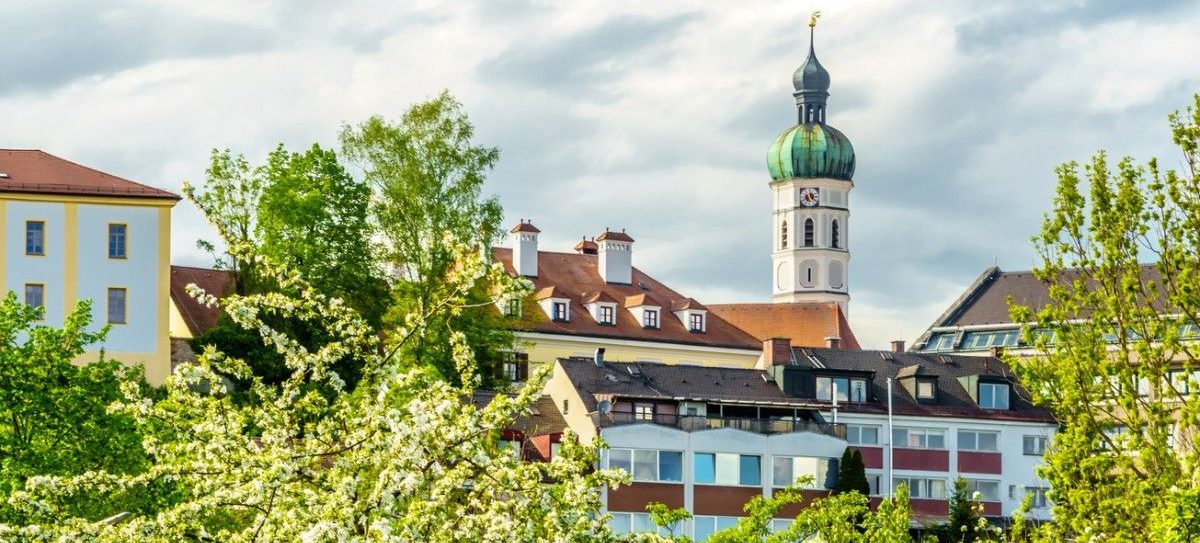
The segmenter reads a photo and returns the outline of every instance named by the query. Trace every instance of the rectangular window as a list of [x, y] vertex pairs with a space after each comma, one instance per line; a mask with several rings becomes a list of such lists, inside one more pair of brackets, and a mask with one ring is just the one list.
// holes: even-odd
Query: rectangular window
[[880, 489], [882, 476], [878, 474], [872, 474], [868, 473], [866, 476], [869, 488], [869, 495], [874, 496], [882, 495]]
[[504, 304], [505, 310], [505, 315], [509, 317], [521, 317], [521, 299], [511, 299]]
[[107, 289], [107, 322], [111, 324], [125, 324], [127, 320], [126, 304], [127, 300], [127, 289], [123, 288], [116, 287]]
[[978, 431], [958, 430], [958, 446], [959, 450], [970, 451], [993, 452], [998, 451], [998, 432], [984, 432]]
[[609, 469], [621, 469], [629, 473], [634, 481], [667, 482], [680, 482], [682, 478], [682, 453], [677, 451], [663, 451], [647, 449], [609, 449]]
[[25, 305], [32, 308], [36, 308], [44, 310], [44, 285], [40, 284], [28, 283], [24, 285], [24, 299]]
[[648, 513], [611, 512], [610, 528], [613, 532], [620, 535], [624, 535], [638, 533], [663, 533], [663, 531], [656, 526]]
[[986, 501], [995, 502], [1000, 501], [1000, 483], [997, 481], [971, 480], [967, 480], [968, 488], [971, 493], [979, 492], [981, 496], [981, 501]]
[[704, 315], [699, 313], [691, 313], [689, 316], [689, 330], [692, 332], [704, 332]]
[[513, 361], [506, 361], [503, 366], [504, 377], [510, 382], [519, 382], [519, 371], [517, 363]]
[[857, 425], [847, 425], [847, 442], [854, 445], [879, 445], [879, 432], [880, 428], [877, 426]]
[[910, 495], [912, 498], [935, 499], [946, 499], [946, 480], [938, 479], [908, 478], [895, 478], [896, 485], [903, 483], [907, 484], [910, 490]]
[[659, 312], [656, 310], [645, 309], [643, 314], [644, 318], [644, 328], [659, 328]]
[[1026, 490], [1026, 494], [1032, 494], [1033, 496], [1031, 506], [1033, 508], [1045, 508], [1049, 506], [1050, 502], [1047, 497], [1045, 488], [1027, 487]]
[[827, 483], [829, 483], [831, 459], [815, 457], [803, 457], [773, 456], [772, 484], [777, 487], [784, 487], [795, 483], [797, 478], [807, 477], [812, 480], [805, 484], [802, 488], [819, 489], [827, 488]]
[[864, 379], [852, 379], [850, 382], [850, 402], [867, 402], [866, 382]]
[[693, 457], [694, 471], [694, 483], [699, 484], [713, 484], [727, 486], [757, 486], [761, 484], [761, 474], [760, 457], [756, 455], [742, 455], [731, 453], [702, 453], [696, 452]]
[[1009, 396], [1010, 388], [1008, 384], [988, 383], [979, 383], [979, 403], [980, 407], [990, 409], [1009, 409]]
[[1042, 456], [1048, 444], [1049, 438], [1045, 436], [1037, 435], [1023, 435], [1023, 454], [1033, 456]]
[[127, 254], [126, 249], [127, 229], [127, 225], [123, 224], [108, 224], [108, 257], [115, 259], [125, 259]]
[[716, 532], [735, 526], [739, 519], [738, 517], [726, 516], [710, 516], [698, 515], [693, 518], [693, 541], [699, 543], [707, 540]]
[[599, 311], [599, 320], [600, 324], [614, 324], [614, 309], [612, 306], [602, 305], [598, 307]]
[[927, 449], [945, 449], [945, 430], [937, 429], [901, 428], [895, 428], [893, 431], [893, 442], [894, 446], [904, 448]]
[[652, 421], [654, 417], [654, 405], [647, 403], [639, 403], [634, 405], [634, 419], [640, 421]]
[[919, 379], [916, 384], [917, 398], [919, 400], [936, 400], [936, 390], [935, 381], [924, 379]]
[[553, 320], [564, 322], [568, 321], [568, 307], [566, 302], [553, 302], [552, 306], [553, 308]]
[[45, 236], [45, 221], [26, 221], [25, 226], [26, 234], [25, 255], [45, 256], [44, 240]]

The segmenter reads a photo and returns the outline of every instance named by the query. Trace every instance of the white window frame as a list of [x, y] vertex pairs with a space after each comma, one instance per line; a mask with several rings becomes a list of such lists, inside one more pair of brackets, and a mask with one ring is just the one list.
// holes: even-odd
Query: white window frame
[[[880, 443], [879, 436], [881, 431], [881, 427], [876, 425], [847, 424], [847, 443], [855, 445], [878, 446]], [[875, 439], [869, 442], [862, 440], [862, 434], [863, 430], [873, 430], [875, 434]]]
[[[731, 486], [748, 488], [761, 487], [764, 476], [764, 455], [699, 451], [694, 451], [692, 464], [693, 470], [693, 483], [702, 485]], [[694, 476], [696, 467], [695, 457], [699, 455], [713, 455], [713, 482], [702, 482], [696, 481]], [[754, 484], [742, 484], [741, 461], [743, 456], [758, 458], [759, 467], [758, 482]], [[729, 471], [733, 472], [731, 477]]]
[[[947, 450], [946, 445], [946, 430], [942, 429], [909, 427], [895, 427], [893, 430], [893, 446], [897, 448], [929, 450]], [[942, 447], [930, 447], [928, 444], [930, 435], [937, 435], [941, 437], [942, 443]], [[914, 435], [918, 435], [922, 436], [922, 445], [910, 445], [910, 438]], [[905, 439], [901, 442], [895, 439], [895, 432], [905, 432]]]
[[609, 325], [615, 324], [615, 307], [607, 304], [603, 304], [598, 306], [597, 310], [598, 320], [600, 324]]
[[[551, 300], [552, 320], [556, 322], [569, 322], [570, 318], [570, 313], [569, 302], [558, 300]], [[561, 308], [561, 316], [559, 309]]]
[[[707, 540], [710, 535], [736, 525], [740, 518], [732, 516], [695, 515], [692, 520], [692, 534], [696, 543], [700, 543]], [[699, 534], [699, 523], [704, 523], [708, 525], [707, 535], [701, 538]]]
[[[996, 431], [961, 429], [957, 430], [958, 446], [958, 450], [964, 451], [981, 452], [999, 452], [1000, 446], [999, 447], [1000, 433]], [[993, 443], [995, 444], [994, 449], [983, 448], [980, 444], [982, 435], [989, 435], [994, 437]], [[969, 446], [963, 447], [963, 439], [968, 436], [971, 436]]]
[[[1048, 436], [1036, 434], [1027, 434], [1022, 436], [1022, 440], [1023, 454], [1029, 456], [1043, 456], [1046, 449], [1048, 447], [1050, 438]], [[1028, 446], [1031, 442], [1036, 445], [1032, 448]]]
[[643, 309], [643, 328], [651, 328], [655, 329], [660, 328], [660, 313], [658, 309]]
[[[623, 455], [627, 453], [629, 460], [629, 470], [626, 470], [634, 482], [648, 482], [682, 484], [684, 472], [683, 451], [631, 448], [614, 448], [608, 450], [608, 469], [624, 469], [626, 468], [613, 465], [613, 454]], [[663, 479], [661, 458], [664, 453], [669, 454], [673, 453], [679, 456], [679, 479]], [[654, 478], [638, 477], [637, 468], [639, 461], [638, 456], [643, 456], [643, 462], [648, 454], [653, 454], [653, 464]]]
[[[811, 475], [813, 480], [801, 488], [812, 489], [825, 489], [824, 483], [828, 478], [828, 473], [832, 466], [831, 458], [801, 456], [773, 455], [771, 465], [771, 481], [774, 487], [780, 488], [792, 485], [796, 480], [798, 476]], [[777, 463], [786, 463], [788, 472], [792, 476], [786, 481], [780, 481], [776, 476], [776, 467]], [[762, 468], [760, 464], [760, 483]]]
[[[979, 399], [978, 403], [980, 407], [985, 409], [1006, 410], [1010, 409], [1011, 399], [1011, 385], [1007, 383], [994, 383], [982, 382], [978, 384], [979, 389], [978, 391]], [[1002, 388], [1004, 392], [1003, 401], [1003, 406], [997, 405], [997, 399], [1001, 397], [996, 394], [997, 390], [993, 390], [992, 395], [992, 401], [990, 405], [985, 405], [983, 398], [983, 391], [984, 387], [995, 388]]]
[[[911, 477], [896, 477], [895, 482], [896, 486], [902, 483], [909, 483], [910, 497], [920, 499], [929, 499], [944, 500], [948, 498], [947, 480], [939, 478]], [[934, 495], [933, 491], [936, 485], [933, 483], [940, 483], [940, 495]]]
[[[973, 495], [974, 492], [980, 492], [981, 496], [982, 496], [980, 501], [987, 502], [1000, 502], [1001, 498], [1000, 487], [1001, 483], [999, 480], [989, 479], [965, 479], [968, 485], [969, 492]], [[995, 489], [995, 494], [993, 499], [989, 499], [986, 495], [983, 490], [980, 490], [981, 485], [994, 485]]]

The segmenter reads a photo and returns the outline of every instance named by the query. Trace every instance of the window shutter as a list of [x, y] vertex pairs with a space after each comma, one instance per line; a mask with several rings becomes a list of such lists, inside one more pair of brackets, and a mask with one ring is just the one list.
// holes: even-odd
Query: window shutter
[[518, 380], [525, 383], [528, 379], [529, 367], [527, 355], [523, 356], [517, 356], [517, 366]]

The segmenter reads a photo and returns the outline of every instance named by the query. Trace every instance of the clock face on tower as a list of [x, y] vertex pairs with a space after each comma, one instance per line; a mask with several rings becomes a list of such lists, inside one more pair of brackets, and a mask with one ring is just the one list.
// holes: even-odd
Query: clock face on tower
[[808, 207], [813, 207], [819, 203], [819, 192], [817, 188], [810, 187], [802, 190], [800, 194], [800, 201], [803, 206]]

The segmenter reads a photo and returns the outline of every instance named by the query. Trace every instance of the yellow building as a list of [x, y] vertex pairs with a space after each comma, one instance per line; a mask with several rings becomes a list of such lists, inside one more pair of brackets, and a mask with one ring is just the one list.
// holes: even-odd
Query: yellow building
[[168, 325], [171, 211], [179, 199], [177, 195], [104, 173], [37, 150], [0, 150], [0, 236], [4, 241], [4, 257], [0, 261], [0, 282], [27, 304], [43, 308], [46, 325], [59, 326], [78, 301], [91, 300], [93, 327], [111, 326], [106, 339], [76, 361], [81, 363], [96, 359], [101, 349], [107, 357], [129, 364], [143, 364], [148, 382], [161, 384], [171, 370]]

